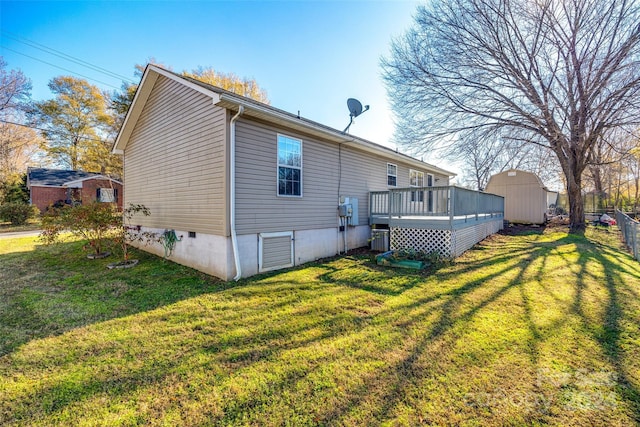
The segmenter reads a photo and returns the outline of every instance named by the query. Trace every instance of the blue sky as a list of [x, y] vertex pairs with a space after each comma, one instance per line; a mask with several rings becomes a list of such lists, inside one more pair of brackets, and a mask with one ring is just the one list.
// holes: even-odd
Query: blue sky
[[106, 90], [121, 86], [122, 79], [108, 76], [30, 46], [23, 41], [37, 43], [133, 80], [134, 65], [144, 63], [152, 58], [176, 71], [191, 70], [200, 66], [210, 66], [217, 70], [254, 78], [267, 92], [273, 106], [280, 108], [341, 130], [348, 124], [347, 98], [354, 97], [371, 106], [370, 110], [357, 119], [350, 129], [353, 134], [393, 148], [393, 120], [381, 75], [380, 58], [389, 54], [391, 40], [402, 35], [411, 25], [417, 2], [397, 1], [116, 1], [71, 2], [54, 1], [4, 1], [0, 3], [1, 53], [10, 69], [19, 68], [33, 81], [33, 99], [51, 98], [46, 84], [52, 77], [72, 73], [53, 66], [59, 66], [91, 78], [90, 82]]

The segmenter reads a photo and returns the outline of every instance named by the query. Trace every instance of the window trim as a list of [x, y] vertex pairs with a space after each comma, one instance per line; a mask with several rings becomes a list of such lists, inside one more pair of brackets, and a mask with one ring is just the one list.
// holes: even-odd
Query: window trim
[[[117, 188], [111, 188], [99, 187], [97, 188], [98, 192], [98, 196], [97, 201], [103, 203], [116, 203], [117, 201]], [[105, 200], [104, 201], [105, 197], [103, 197], [103, 192], [106, 193], [110, 193], [110, 197], [108, 198], [111, 200]]]
[[[277, 133], [276, 142], [276, 193], [277, 197], [292, 198], [302, 198], [304, 193], [303, 178], [303, 140], [292, 136], [280, 133]], [[281, 165], [279, 162], [279, 141], [280, 137], [288, 138], [289, 139], [294, 140], [300, 143], [300, 165], [299, 167], [288, 165]], [[280, 194], [279, 189], [279, 171], [280, 167], [282, 167], [294, 169], [298, 169], [300, 172], [300, 194], [298, 195], [290, 194], [292, 195], [284, 194]]]
[[[420, 188], [424, 187], [425, 179], [425, 172], [417, 170], [411, 169], [409, 171], [409, 186], [412, 187]], [[424, 191], [411, 191], [411, 202], [424, 203]], [[416, 184], [412, 184], [412, 176], [415, 172], [416, 176]], [[422, 177], [422, 185], [418, 185], [419, 183], [419, 177]]]
[[[428, 189], [427, 194], [427, 211], [430, 212], [434, 212], [434, 202], [433, 191]], [[435, 177], [434, 175], [430, 173], [426, 173], [426, 187], [433, 187], [435, 182]], [[431, 184], [428, 184], [430, 180]]]
[[[397, 164], [395, 164], [387, 162], [387, 186], [390, 187], [396, 187], [398, 186], [397, 177], [398, 173], [397, 175], [398, 169]], [[393, 166], [395, 169], [395, 175], [393, 175], [389, 174], [389, 166]], [[395, 179], [395, 185], [390, 185], [389, 182], [389, 177], [391, 177], [392, 175]]]
[[[409, 172], [409, 181], [410, 187], [424, 187], [425, 177], [425, 172], [413, 169], [410, 169]], [[411, 175], [416, 172], [417, 176], [422, 176], [422, 184], [424, 185], [412, 184], [411, 183]]]

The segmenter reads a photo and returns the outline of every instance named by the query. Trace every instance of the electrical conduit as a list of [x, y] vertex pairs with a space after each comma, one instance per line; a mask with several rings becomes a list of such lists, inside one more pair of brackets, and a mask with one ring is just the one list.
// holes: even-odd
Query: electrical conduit
[[235, 265], [236, 274], [233, 280], [238, 281], [241, 277], [242, 272], [241, 271], [240, 260], [238, 252], [238, 247], [236, 230], [235, 225], [235, 205], [236, 201], [235, 192], [235, 168], [236, 164], [235, 159], [235, 149], [236, 141], [235, 122], [244, 111], [244, 106], [240, 105], [237, 113], [230, 119], [230, 228], [232, 240], [232, 246]]

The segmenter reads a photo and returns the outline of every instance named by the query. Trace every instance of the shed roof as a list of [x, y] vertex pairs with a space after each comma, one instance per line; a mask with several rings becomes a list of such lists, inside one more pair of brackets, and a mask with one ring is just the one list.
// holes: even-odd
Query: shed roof
[[351, 143], [363, 150], [375, 153], [391, 159], [402, 160], [447, 176], [455, 176], [456, 174], [373, 142], [351, 135], [317, 122], [302, 117], [206, 83], [178, 74], [150, 63], [146, 68], [132, 104], [128, 112], [122, 127], [113, 146], [113, 153], [122, 154], [129, 138], [156, 81], [160, 75], [181, 83], [199, 92], [211, 97], [215, 105], [234, 111], [244, 108], [243, 115], [290, 128], [337, 143]]
[[510, 178], [517, 178], [518, 183], [534, 184], [545, 190], [549, 191], [538, 175], [532, 172], [511, 168], [511, 169], [492, 175], [489, 179], [486, 186], [487, 190], [493, 185], [505, 184], [511, 182]]

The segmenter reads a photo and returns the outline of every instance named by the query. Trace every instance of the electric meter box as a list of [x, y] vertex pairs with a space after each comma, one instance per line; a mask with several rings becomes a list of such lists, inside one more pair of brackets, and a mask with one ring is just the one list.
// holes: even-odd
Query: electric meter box
[[[359, 225], [358, 218], [358, 199], [354, 197], [342, 196], [340, 197], [339, 212], [339, 216], [348, 218], [347, 224], [350, 226], [355, 226]], [[344, 215], [343, 216], [342, 212], [349, 213]], [[342, 208], [342, 206], [349, 206], [350, 208], [346, 207]]]
[[351, 217], [353, 212], [351, 204], [348, 204], [344, 203], [346, 204], [340, 204], [338, 207], [338, 216], [343, 217]]

